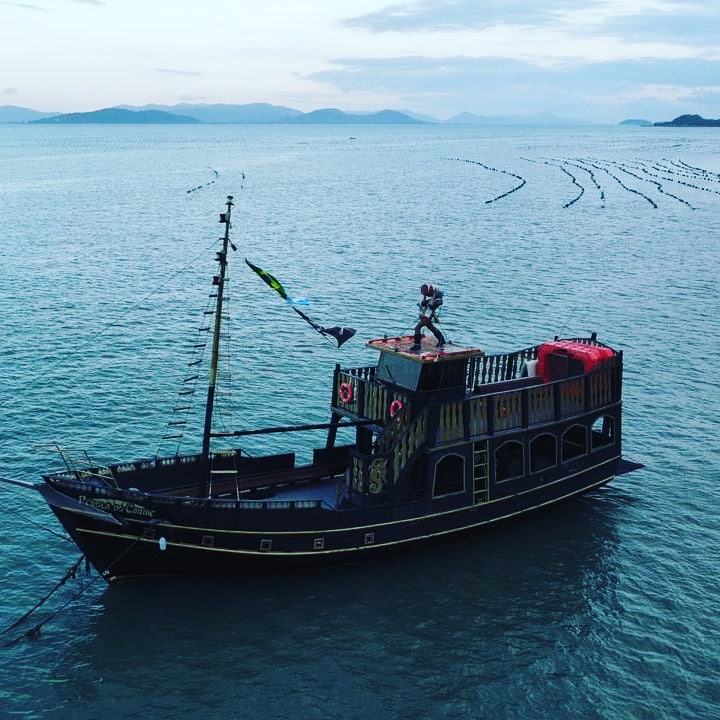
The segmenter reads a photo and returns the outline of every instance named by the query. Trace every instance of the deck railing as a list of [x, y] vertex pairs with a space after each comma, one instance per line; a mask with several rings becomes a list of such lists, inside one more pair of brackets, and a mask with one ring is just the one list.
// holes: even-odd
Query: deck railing
[[[466, 397], [439, 403], [429, 396], [427, 425], [429, 446], [433, 446], [478, 439], [488, 435], [560, 420], [607, 406], [621, 399], [622, 353], [618, 353], [591, 372], [584, 375], [546, 383], [539, 379], [520, 378], [522, 363], [537, 357], [537, 348], [530, 348], [512, 354], [471, 358], [468, 369]], [[384, 427], [391, 422], [390, 407], [396, 399], [409, 408], [409, 397], [389, 389], [375, 379], [374, 367], [337, 370], [336, 375], [333, 405]], [[340, 400], [340, 387], [344, 384], [351, 388], [351, 398], [347, 403]]]
[[345, 369], [336, 369], [332, 403], [335, 406], [383, 426], [391, 419], [391, 406], [395, 403], [400, 403], [401, 408], [408, 406], [409, 398], [406, 394], [389, 390], [386, 386], [375, 379], [375, 366]]
[[427, 407], [411, 420], [409, 412], [403, 412], [397, 415], [378, 438], [378, 448], [374, 454], [366, 454], [351, 450], [350, 477], [350, 486], [354, 492], [376, 495], [388, 491], [401, 476], [406, 467], [411, 464], [418, 452], [427, 445], [428, 419]]

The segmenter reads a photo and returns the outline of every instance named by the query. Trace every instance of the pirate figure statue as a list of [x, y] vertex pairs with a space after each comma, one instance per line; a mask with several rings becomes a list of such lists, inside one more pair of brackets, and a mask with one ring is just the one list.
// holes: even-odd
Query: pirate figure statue
[[419, 304], [420, 311], [419, 320], [414, 329], [414, 348], [419, 349], [421, 345], [422, 328], [427, 327], [436, 338], [438, 347], [443, 346], [446, 341], [441, 331], [435, 327], [434, 323], [439, 322], [437, 312], [443, 302], [443, 293], [439, 288], [429, 284], [423, 284], [420, 289], [423, 298]]

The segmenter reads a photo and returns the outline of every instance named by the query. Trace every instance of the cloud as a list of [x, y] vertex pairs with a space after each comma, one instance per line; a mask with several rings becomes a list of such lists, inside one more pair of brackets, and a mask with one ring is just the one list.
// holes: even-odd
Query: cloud
[[386, 59], [340, 58], [334, 61], [334, 68], [309, 75], [308, 79], [331, 84], [344, 93], [373, 92], [401, 98], [405, 102], [423, 107], [438, 106], [440, 98], [446, 110], [445, 116], [464, 110], [491, 114], [536, 112], [550, 110], [576, 116], [580, 113], [609, 119], [621, 107], [641, 101], [676, 102], [691, 100], [696, 103], [713, 102], [717, 107], [720, 72], [720, 60], [688, 60], [627, 59], [598, 62], [588, 62], [576, 59], [560, 64], [544, 66], [519, 58], [457, 56], [448, 58], [406, 56]]
[[688, 3], [680, 6], [651, 13], [635, 14], [610, 18], [603, 24], [602, 33], [621, 36], [637, 42], [664, 42], [688, 44], [696, 47], [702, 44], [717, 46], [720, 23], [720, 7], [707, 4]]
[[[12, 2], [5, 0], [0, 0], [0, 5], [19, 8], [19, 9], [43, 12], [51, 12], [48, 8], [38, 5], [28, 3]], [[99, 6], [102, 6], [106, 4], [103, 0], [71, 0], [74, 2]]]
[[[443, 0], [417, 0], [409, 3], [393, 5], [379, 11], [347, 19], [342, 23], [348, 27], [363, 29], [373, 32], [408, 31], [421, 31], [474, 30], [503, 25], [557, 25], [561, 15], [578, 7], [578, 3], [571, 0], [550, 0], [541, 3], [524, 0]], [[584, 7], [594, 4], [586, 1]]]
[[8, 96], [15, 96], [19, 93], [15, 87], [8, 87], [8, 88], [3, 89], [2, 94]]
[[2, 5], [19, 8], [21, 9], [34, 11], [45, 12], [49, 12], [46, 8], [32, 4], [12, 2], [6, 2], [4, 1], [0, 3]]
[[474, 57], [458, 56], [446, 58], [407, 56], [387, 59], [341, 58], [332, 61], [336, 68], [313, 73], [307, 78], [330, 83], [346, 92], [362, 88], [373, 90], [416, 91], [425, 87], [434, 91], [450, 87], [484, 86], [511, 83], [521, 85], [528, 83], [561, 84], [582, 87], [597, 84], [611, 86], [641, 84], [715, 85], [720, 77], [720, 60], [682, 60], [637, 59], [588, 62], [578, 58], [570, 59], [564, 63], [544, 66], [522, 59], [498, 57]]
[[657, 0], [651, 4], [638, 0], [632, 3], [609, 0], [587, 0], [582, 4], [569, 0], [547, 0], [531, 2], [519, 0], [415, 0], [410, 2], [392, 5], [379, 11], [346, 19], [342, 22], [344, 26], [376, 33], [395, 32], [422, 32], [475, 31], [508, 26], [569, 32], [583, 36], [615, 36], [628, 43], [649, 42], [682, 42], [696, 46], [699, 41], [716, 45], [720, 20], [720, 6], [705, 0]]
[[196, 71], [190, 71], [168, 68], [155, 68], [155, 71], [161, 73], [174, 75], [179, 76], [202, 76], [203, 73]]

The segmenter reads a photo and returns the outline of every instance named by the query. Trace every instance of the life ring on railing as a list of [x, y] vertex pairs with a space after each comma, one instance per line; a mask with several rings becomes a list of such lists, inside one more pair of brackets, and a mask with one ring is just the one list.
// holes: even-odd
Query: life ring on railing
[[341, 402], [345, 404], [350, 404], [353, 400], [354, 395], [352, 386], [348, 383], [342, 383], [339, 387], [338, 395]]
[[391, 418], [394, 418], [404, 407], [402, 402], [398, 398], [390, 404], [389, 411]]

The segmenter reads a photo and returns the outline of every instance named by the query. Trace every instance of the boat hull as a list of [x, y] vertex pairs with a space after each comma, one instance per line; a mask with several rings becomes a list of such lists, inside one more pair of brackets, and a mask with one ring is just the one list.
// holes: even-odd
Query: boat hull
[[[237, 503], [171, 501], [145, 496], [143, 500], [125, 501], [131, 514], [78, 511], [77, 497], [73, 502], [53, 502], [50, 507], [81, 550], [97, 570], [110, 582], [137, 577], [184, 575], [235, 575], [299, 571], [367, 561], [381, 555], [477, 531], [489, 525], [562, 502], [598, 488], [613, 479], [619, 458], [615, 456], [574, 471], [569, 467], [561, 477], [549, 477], [535, 486], [495, 500], [424, 513], [420, 505], [411, 503], [392, 507], [382, 505], [342, 510], [295, 507], [272, 507], [272, 502], [260, 504], [256, 510], [241, 509]], [[82, 496], [82, 505], [88, 504], [88, 497]]]

